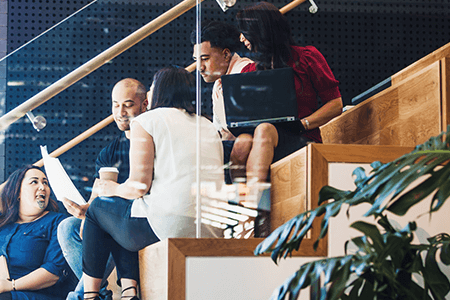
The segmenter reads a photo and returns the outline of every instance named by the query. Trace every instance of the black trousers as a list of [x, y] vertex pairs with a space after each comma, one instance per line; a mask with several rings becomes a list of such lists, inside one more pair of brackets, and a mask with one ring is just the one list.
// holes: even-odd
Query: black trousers
[[0, 300], [12, 300], [12, 297], [11, 292], [3, 292], [5, 293], [1, 293], [0, 296]]
[[93, 200], [86, 213], [86, 218], [83, 233], [83, 272], [88, 275], [95, 278], [102, 278], [103, 276], [108, 258], [111, 253], [121, 278], [139, 280], [138, 251], [149, 245], [159, 241], [149, 224], [146, 218], [135, 218], [130, 216], [133, 200], [129, 200], [117, 197], [99, 197]]

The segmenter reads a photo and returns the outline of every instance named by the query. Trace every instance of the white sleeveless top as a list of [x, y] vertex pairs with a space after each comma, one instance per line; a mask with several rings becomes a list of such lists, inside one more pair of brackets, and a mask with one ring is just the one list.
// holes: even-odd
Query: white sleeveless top
[[146, 112], [135, 118], [132, 122], [137, 122], [152, 136], [155, 147], [155, 155], [152, 186], [151, 185], [150, 193], [141, 198], [134, 200], [131, 211], [131, 217], [146, 217], [155, 233], [161, 240], [171, 237], [195, 237], [196, 198], [192, 191], [195, 187], [196, 177], [196, 121], [199, 117], [201, 130], [200, 139], [200, 164], [202, 170], [200, 174], [201, 180], [216, 181], [223, 181], [223, 152], [220, 138], [212, 123], [206, 118], [188, 114], [185, 110], [174, 108], [158, 108]]

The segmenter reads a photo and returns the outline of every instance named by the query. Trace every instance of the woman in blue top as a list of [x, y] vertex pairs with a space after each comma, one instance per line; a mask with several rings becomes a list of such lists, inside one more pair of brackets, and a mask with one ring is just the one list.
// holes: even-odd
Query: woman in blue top
[[65, 299], [69, 291], [74, 287], [70, 269], [64, 258], [57, 240], [57, 226], [66, 216], [57, 212], [57, 204], [50, 198], [50, 188], [45, 174], [36, 166], [25, 166], [10, 175], [1, 195], [0, 236], [0, 255], [6, 256], [10, 279], [0, 279], [0, 300], [11, 299], [32, 299], [41, 300]]

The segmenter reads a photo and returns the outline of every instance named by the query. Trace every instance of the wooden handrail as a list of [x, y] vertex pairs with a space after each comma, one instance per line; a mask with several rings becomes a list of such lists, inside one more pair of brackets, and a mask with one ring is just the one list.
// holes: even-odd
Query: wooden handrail
[[[62, 154], [69, 150], [78, 144], [91, 136], [108, 125], [113, 122], [114, 119], [112, 114], [110, 116], [101, 121], [84, 132], [71, 140], [65, 144], [49, 154], [49, 155], [53, 157], [57, 157]], [[33, 164], [40, 167], [44, 165], [43, 159], [40, 160]]]
[[[53, 157], [57, 157], [71, 148], [68, 146], [73, 147], [80, 143], [98, 131], [99, 131], [108, 125], [114, 120], [109, 116], [102, 121], [95, 125], [94, 126], [70, 141], [48, 155]], [[308, 0], [295, 0], [280, 9], [283, 14], [291, 10], [300, 4]], [[189, 72], [193, 72], [196, 68], [196, 64], [195, 62], [185, 68]], [[36, 165], [42, 166], [42, 159], [34, 164]], [[84, 134], [89, 131], [89, 134]], [[99, 126], [101, 124], [104, 126]]]
[[295, 0], [282, 7], [280, 10], [281, 13], [284, 14], [296, 7], [307, 0]]
[[[180, 3], [128, 36], [76, 69], [40, 92], [12, 110], [0, 118], [0, 131], [6, 130], [8, 126], [26, 114], [26, 112], [30, 111], [37, 107], [89, 74], [142, 40], [151, 34], [189, 10], [197, 4], [196, 0], [185, 0]], [[197, 1], [202, 2], [202, 0]]]
[[[46, 102], [52, 97], [59, 93], [89, 74], [113, 58], [117, 56], [140, 41], [159, 29], [196, 5], [196, 0], [185, 0], [179, 4], [141, 28], [78, 68], [56, 82], [0, 118], [0, 131], [4, 130], [11, 124], [31, 110]], [[113, 122], [113, 117], [111, 115], [49, 154], [50, 156], [57, 157], [64, 153]], [[284, 14], [307, 0], [295, 0], [280, 9], [280, 13]], [[187, 71], [192, 72], [196, 69], [196, 63], [193, 63], [185, 68]], [[44, 166], [42, 159], [33, 164], [40, 167]], [[0, 191], [4, 185], [0, 184]]]
[[[112, 115], [106, 118], [71, 140], [48, 155], [53, 157], [57, 157], [74, 147], [97, 132], [104, 128], [113, 122], [113, 118]], [[280, 13], [284, 14], [307, 0], [295, 0], [280, 9]], [[50, 99], [52, 97], [96, 69], [97, 68], [90, 70], [90, 72], [79, 78], [68, 86], [64, 87], [44, 101], [39, 104], [39, 105]], [[145, 30], [145, 36], [139, 40], [135, 42], [132, 46], [140, 41], [169, 22], [176, 18], [175, 16], [174, 18], [155, 29], [151, 32], [147, 34]], [[58, 84], [63, 79], [67, 77], [82, 67], [87, 68], [89, 63], [93, 61], [93, 59], [67, 75], [55, 83], [53, 84]], [[196, 63], [195, 62], [186, 67], [187, 72], [193, 72], [196, 68]], [[113, 51], [113, 47], [120, 43], [124, 43], [129, 38], [127, 37], [104, 52]], [[28, 100], [24, 104], [35, 98], [50, 88], [51, 86], [49, 87]], [[37, 166], [42, 167], [44, 163], [42, 159], [33, 164]], [[160, 19], [158, 18], [155, 19], [144, 27], [149, 27], [153, 23]], [[0, 130], [4, 130], [1, 121], [6, 115], [0, 118]], [[118, 55], [129, 48], [129, 47], [116, 55], [114, 57]], [[13, 121], [13, 122], [23, 116], [26, 112], [25, 113]], [[97, 58], [104, 53], [100, 53], [96, 58]], [[168, 11], [168, 12], [176, 8], [177, 6]], [[139, 30], [132, 34], [132, 35], [136, 34]], [[148, 28], [146, 29], [149, 31], [152, 29]], [[144, 35], [141, 32], [139, 36]], [[133, 41], [137, 39], [136, 36]], [[28, 110], [36, 108], [34, 107]], [[0, 191], [2, 186], [0, 185]]]

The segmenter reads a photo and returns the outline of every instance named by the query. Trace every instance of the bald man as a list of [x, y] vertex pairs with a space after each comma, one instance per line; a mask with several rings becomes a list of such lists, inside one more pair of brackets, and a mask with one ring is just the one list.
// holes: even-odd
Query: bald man
[[[98, 171], [103, 167], [116, 167], [119, 171], [117, 182], [122, 183], [128, 178], [129, 171], [130, 127], [131, 120], [147, 110], [148, 101], [146, 96], [147, 92], [145, 86], [136, 79], [126, 78], [116, 83], [113, 88], [111, 96], [112, 100], [112, 111], [115, 122], [118, 128], [122, 133], [100, 152], [96, 160], [96, 169], [94, 185], [95, 188], [98, 179], [102, 176]], [[81, 279], [82, 275], [82, 242], [80, 229], [84, 220], [86, 211], [89, 206], [90, 201], [98, 197], [94, 187], [87, 205], [80, 206], [69, 200], [65, 199], [63, 203], [67, 210], [73, 217], [70, 217], [61, 222], [58, 228], [58, 240], [61, 246], [64, 256], [77, 277], [80, 281], [75, 291], [70, 293], [67, 299], [83, 299], [83, 283]], [[107, 282], [105, 281], [100, 295], [101, 299], [112, 299], [112, 293], [106, 289]], [[110, 257], [107, 269], [105, 273], [105, 280], [109, 275], [114, 267]]]

